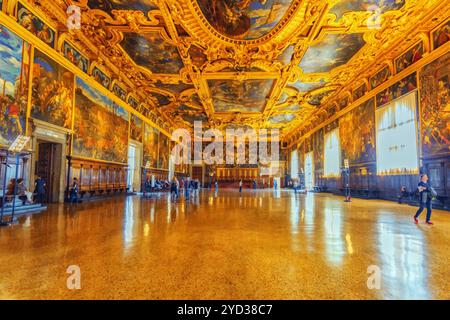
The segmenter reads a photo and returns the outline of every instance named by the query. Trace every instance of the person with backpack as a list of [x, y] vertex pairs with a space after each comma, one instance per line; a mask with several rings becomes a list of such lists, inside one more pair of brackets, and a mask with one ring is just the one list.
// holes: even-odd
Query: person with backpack
[[431, 221], [432, 207], [432, 198], [437, 195], [433, 188], [432, 188], [428, 182], [429, 178], [428, 178], [427, 174], [423, 174], [420, 181], [418, 185], [419, 197], [419, 204], [420, 206], [414, 217], [414, 221], [417, 225], [419, 221], [418, 219], [421, 213], [424, 211], [425, 207], [427, 208], [426, 223], [428, 225], [434, 225]]

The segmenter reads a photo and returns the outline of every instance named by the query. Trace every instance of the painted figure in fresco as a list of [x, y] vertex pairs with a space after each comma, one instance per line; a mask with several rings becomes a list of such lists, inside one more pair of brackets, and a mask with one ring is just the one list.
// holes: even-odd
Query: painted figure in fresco
[[437, 48], [443, 45], [449, 41], [450, 39], [450, 25], [448, 24], [447, 24], [437, 31], [434, 38], [435, 40], [435, 45], [434, 43], [435, 48]]
[[23, 129], [21, 124], [20, 117], [19, 112], [20, 114], [20, 108], [18, 104], [13, 97], [9, 97], [8, 116], [14, 126], [16, 126], [16, 131], [20, 136], [23, 132]]
[[[252, 20], [247, 11], [252, 3], [258, 3], [265, 5], [268, 0], [203, 0], [199, 2], [200, 6], [204, 8], [207, 12], [208, 18], [215, 28], [220, 32], [230, 36], [238, 37], [246, 35], [250, 31]], [[267, 21], [273, 19], [270, 13], [267, 17]], [[273, 13], [274, 5], [273, 3], [271, 13]]]
[[18, 13], [18, 17], [20, 25], [35, 35], [44, 42], [49, 45], [52, 46], [54, 39], [54, 34], [52, 30], [46, 25], [25, 8], [21, 8]]

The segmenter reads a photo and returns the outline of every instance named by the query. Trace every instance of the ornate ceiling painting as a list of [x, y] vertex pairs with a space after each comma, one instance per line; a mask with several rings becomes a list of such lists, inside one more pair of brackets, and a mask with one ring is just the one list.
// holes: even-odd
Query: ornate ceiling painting
[[[205, 126], [215, 126], [223, 129], [231, 125], [259, 128], [280, 128], [282, 138], [290, 140], [296, 139], [344, 108], [353, 106], [353, 92], [363, 83], [367, 83], [369, 88], [381, 86], [396, 73], [393, 61], [425, 39], [424, 35], [445, 22], [450, 8], [450, 3], [438, 0], [167, 0], [28, 0], [29, 7], [44, 14], [58, 33], [59, 42], [73, 45], [88, 61], [101, 69], [115, 82], [122, 83], [136, 100], [134, 107], [142, 114], [168, 130], [181, 127], [192, 128], [193, 121], [202, 120]], [[82, 29], [68, 32], [66, 28], [66, 9], [71, 3], [82, 7]], [[430, 46], [424, 45], [424, 53], [428, 52]], [[428, 20], [431, 13], [437, 18]]]
[[293, 0], [242, 0], [238, 1], [234, 0], [196, 0], [204, 16], [214, 29], [220, 33], [228, 37], [235, 39], [252, 40], [260, 38], [272, 30], [280, 21], [287, 12]]
[[215, 112], [222, 113], [227, 112], [258, 113], [262, 113], [274, 83], [274, 80], [248, 80], [244, 81], [232, 80], [209, 80], [208, 84], [210, 88]]

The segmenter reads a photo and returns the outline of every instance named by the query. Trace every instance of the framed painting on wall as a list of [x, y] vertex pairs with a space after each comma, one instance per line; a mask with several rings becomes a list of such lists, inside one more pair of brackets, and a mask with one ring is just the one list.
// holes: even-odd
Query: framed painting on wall
[[76, 66], [85, 73], [87, 74], [89, 69], [89, 60], [85, 57], [76, 49], [70, 44], [68, 42], [64, 41], [62, 50], [64, 55], [70, 62]]
[[17, 8], [17, 20], [20, 25], [30, 32], [36, 36], [45, 43], [51, 47], [55, 49], [56, 37], [56, 32], [48, 25], [44, 22], [26, 7], [21, 3], [19, 1]]
[[450, 21], [449, 19], [446, 23], [439, 27], [434, 31], [432, 33], [433, 48], [434, 50], [442, 46], [447, 43], [450, 39]]
[[35, 49], [33, 68], [32, 92], [31, 109], [31, 117], [47, 122], [54, 125], [68, 129], [72, 128], [73, 105], [74, 91], [74, 75], [47, 56], [39, 51]]
[[0, 107], [2, 111], [2, 117], [0, 117], [0, 145], [4, 146], [8, 146], [20, 135], [26, 134], [26, 125], [29, 79], [31, 49], [30, 45], [24, 41], [18, 36], [0, 23]]
[[399, 73], [404, 70], [406, 69], [421, 59], [422, 59], [424, 53], [424, 49], [423, 42], [420, 42], [395, 60], [396, 72]]

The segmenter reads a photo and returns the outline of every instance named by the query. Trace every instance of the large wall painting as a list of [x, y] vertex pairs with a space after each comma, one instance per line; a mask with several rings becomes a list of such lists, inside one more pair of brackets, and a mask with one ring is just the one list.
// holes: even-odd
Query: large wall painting
[[421, 59], [422, 59], [424, 52], [424, 47], [422, 42], [420, 42], [412, 48], [395, 60], [395, 64], [397, 73], [401, 72]]
[[345, 13], [350, 12], [358, 11], [371, 12], [382, 14], [388, 11], [394, 10], [398, 10], [404, 6], [406, 0], [343, 0], [338, 2], [331, 8], [329, 12], [335, 14], [339, 20]]
[[53, 48], [55, 47], [56, 37], [56, 33], [51, 28], [24, 6], [19, 2], [17, 12], [17, 18], [20, 25], [36, 36], [41, 40], [48, 45]]
[[424, 157], [443, 155], [448, 155], [450, 152], [450, 52], [424, 67], [420, 73], [420, 86], [421, 117], [422, 119], [421, 128], [423, 151]]
[[72, 63], [85, 73], [88, 73], [89, 65], [89, 60], [85, 57], [77, 50], [67, 42], [64, 42], [63, 47], [63, 53], [66, 58]]
[[305, 73], [311, 73], [328, 72], [335, 68], [345, 64], [351, 60], [351, 59], [365, 44], [362, 33], [356, 33], [352, 34], [329, 34], [320, 42], [308, 48], [299, 66]]
[[73, 151], [73, 155], [80, 157], [120, 163], [126, 163], [128, 151], [128, 131], [129, 127], [128, 122], [129, 116], [128, 112], [114, 103], [107, 97], [78, 78], [76, 78], [75, 111]]
[[314, 159], [314, 167], [315, 171], [322, 171], [324, 168], [324, 128], [322, 128], [316, 132], [309, 138], [313, 140], [312, 145], [313, 143]]
[[157, 168], [158, 162], [158, 149], [159, 131], [148, 124], [144, 124], [144, 135], [143, 148], [144, 160], [143, 162], [145, 167], [152, 168]]
[[73, 103], [74, 91], [74, 74], [64, 68], [41, 52], [36, 49], [34, 57], [33, 71], [32, 90], [32, 101], [31, 116], [36, 119], [41, 120], [68, 129], [72, 128]]
[[204, 16], [215, 30], [224, 35], [234, 39], [251, 40], [260, 38], [268, 33], [279, 23], [290, 7], [292, 0], [224, 0], [220, 1], [202, 0], [197, 0], [198, 3]]
[[136, 116], [137, 115], [132, 114], [130, 118], [130, 138], [137, 141], [142, 142], [143, 136], [144, 124], [143, 120]]
[[351, 165], [372, 162], [376, 162], [375, 135], [375, 110], [374, 99], [370, 99], [370, 100], [349, 112], [339, 119], [339, 131], [341, 143], [342, 161], [348, 158]]
[[435, 31], [433, 32], [432, 36], [433, 44], [433, 48], [436, 49], [447, 43], [450, 39], [450, 21], [449, 19], [446, 23]]
[[164, 41], [158, 32], [151, 33], [142, 34], [132, 33], [125, 33], [124, 38], [121, 44], [126, 53], [135, 61], [137, 65], [147, 68], [153, 73], [166, 74], [178, 74], [180, 70], [184, 65], [176, 46]]
[[159, 144], [158, 142], [159, 147], [158, 168], [168, 170], [169, 168], [170, 145], [170, 141], [168, 137], [160, 132], [159, 137]]
[[16, 139], [18, 135], [25, 134], [26, 128], [27, 102], [28, 100], [28, 82], [30, 66], [30, 46], [7, 28], [0, 24], [0, 112], [0, 145], [8, 146]]
[[208, 83], [211, 93], [215, 112], [263, 112], [266, 104], [266, 101], [270, 94], [275, 80], [249, 80], [245, 81], [225, 80], [210, 80]]
[[416, 89], [417, 89], [417, 73], [413, 73], [378, 94], [376, 98], [377, 100], [377, 107], [380, 107], [408, 93]]

